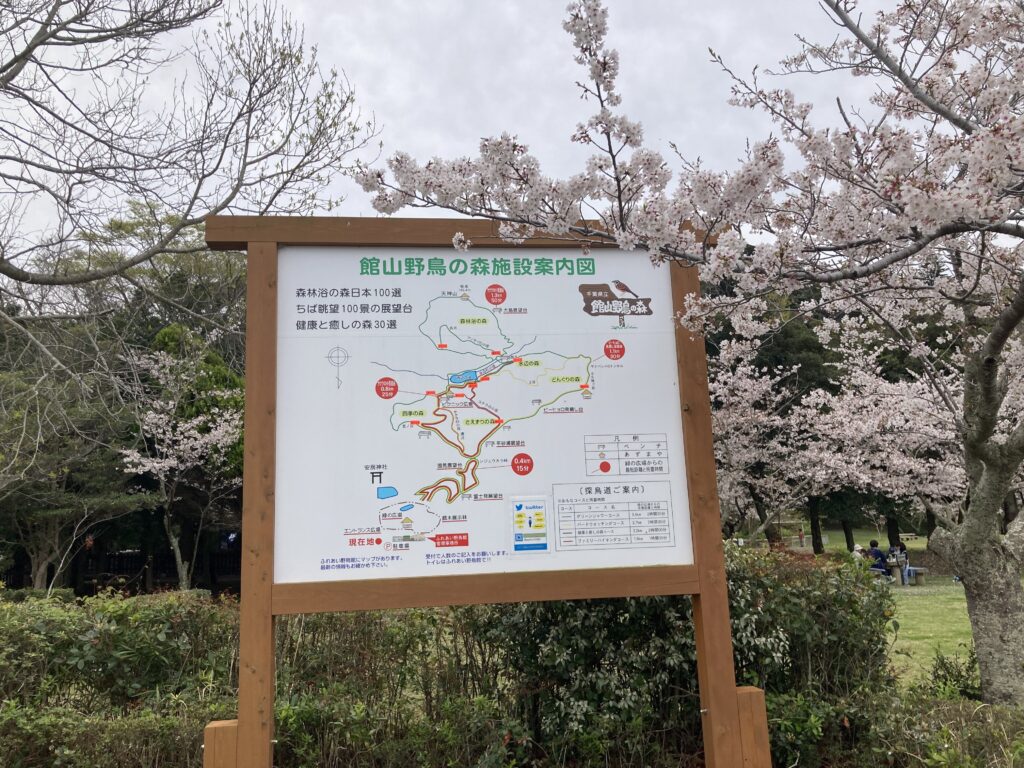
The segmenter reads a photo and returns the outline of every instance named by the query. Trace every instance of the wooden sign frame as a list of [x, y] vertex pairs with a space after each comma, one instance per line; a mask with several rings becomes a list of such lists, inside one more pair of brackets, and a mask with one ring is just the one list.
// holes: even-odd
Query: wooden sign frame
[[[390, 608], [656, 595], [692, 595], [705, 756], [707, 768], [771, 768], [764, 695], [760, 689], [736, 686], [712, 437], [706, 361], [703, 339], [678, 328], [676, 341], [694, 565], [682, 565], [302, 583], [274, 583], [274, 553], [278, 247], [284, 245], [428, 247], [451, 248], [454, 234], [462, 231], [477, 247], [580, 248], [579, 241], [536, 237], [517, 247], [499, 239], [494, 222], [460, 219], [253, 217], [213, 216], [206, 222], [206, 242], [214, 250], [246, 250], [248, 255], [241, 590], [239, 695], [238, 720], [212, 722], [205, 731], [204, 768], [272, 768], [275, 682], [274, 618], [280, 615]], [[671, 288], [675, 310], [681, 309], [685, 296], [700, 292], [696, 269], [672, 267]]]

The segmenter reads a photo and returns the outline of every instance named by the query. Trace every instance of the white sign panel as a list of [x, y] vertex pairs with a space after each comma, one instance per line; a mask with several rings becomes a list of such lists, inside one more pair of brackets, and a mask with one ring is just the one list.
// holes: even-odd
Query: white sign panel
[[608, 250], [528, 249], [347, 248], [302, 246], [279, 249], [275, 581], [284, 583], [692, 563], [670, 275], [641, 255]]

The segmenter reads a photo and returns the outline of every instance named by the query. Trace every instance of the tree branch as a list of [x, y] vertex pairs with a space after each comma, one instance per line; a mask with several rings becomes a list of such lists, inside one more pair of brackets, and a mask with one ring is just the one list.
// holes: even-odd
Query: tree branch
[[891, 57], [881, 42], [873, 40], [847, 12], [839, 0], [821, 0], [824, 4], [842, 23], [895, 78], [904, 85], [915, 98], [930, 110], [966, 133], [970, 134], [977, 130], [977, 126], [969, 121], [959, 116], [920, 87], [919, 83]]

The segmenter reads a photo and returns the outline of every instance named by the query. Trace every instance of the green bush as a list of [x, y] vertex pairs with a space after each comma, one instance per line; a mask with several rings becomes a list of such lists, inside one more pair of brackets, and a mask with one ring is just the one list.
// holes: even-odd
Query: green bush
[[506, 728], [493, 700], [482, 698], [471, 699], [460, 697], [442, 702], [433, 718], [425, 718], [414, 701], [406, 699], [391, 706], [369, 706], [348, 692], [325, 688], [290, 703], [282, 703], [278, 708], [278, 744], [275, 758], [281, 766], [305, 766], [321, 768], [404, 768], [411, 765], [436, 766], [473, 766], [499, 755], [503, 759], [509, 752]]
[[838, 721], [837, 710], [827, 701], [800, 693], [772, 694], [767, 695], [773, 760], [776, 765], [790, 766], [794, 765], [807, 766], [820, 765], [823, 751], [827, 748], [826, 736], [831, 737], [829, 725]]
[[218, 685], [224, 694], [233, 690], [232, 670], [237, 642], [237, 613], [234, 606], [210, 600], [208, 595], [190, 592], [127, 598], [114, 594], [85, 599], [74, 605], [51, 600], [30, 600], [20, 603], [0, 603], [0, 700], [38, 705], [79, 706], [90, 712], [104, 706], [124, 709], [133, 701], [152, 696], [208, 690], [210, 685]]
[[344, 767], [403, 768], [410, 765], [474, 765], [487, 754], [507, 751], [503, 740], [508, 730], [497, 702], [497, 671], [488, 667], [488, 653], [472, 635], [473, 627], [459, 611], [407, 610], [358, 614], [324, 614], [279, 620], [277, 633], [278, 687], [278, 759], [282, 765]]
[[1024, 709], [983, 705], [967, 700], [929, 699], [925, 697], [913, 697], [898, 704], [879, 718], [875, 728], [872, 748], [878, 757], [888, 759], [895, 768], [917, 768], [922, 765], [928, 768], [1024, 768]]
[[[661, 597], [494, 606], [469, 610], [488, 646], [500, 651], [511, 715], [528, 725], [534, 741], [585, 764], [600, 764], [610, 756], [618, 765], [650, 765], [658, 756], [699, 752], [700, 730], [691, 600]], [[797, 756], [816, 752], [823, 736], [852, 739], [852, 724], [864, 720], [859, 695], [888, 683], [887, 652], [893, 605], [889, 591], [864, 568], [846, 558], [817, 560], [729, 547], [727, 557], [737, 678], [779, 694], [796, 693], [798, 698], [771, 697], [773, 736], [778, 764], [790, 765]]]
[[981, 701], [981, 691], [980, 674], [977, 657], [972, 643], [968, 645], [960, 644], [965, 650], [963, 657], [959, 654], [947, 655], [937, 652], [923, 688], [924, 693], [935, 697], [955, 700], [962, 698]]
[[[546, 603], [291, 617], [277, 621], [277, 765], [281, 768], [405, 768], [411, 766], [506, 768], [513, 766], [698, 766], [700, 737], [691, 601], [681, 597]], [[193, 592], [141, 597], [102, 596], [69, 603], [43, 599], [0, 604], [0, 765], [20, 768], [141, 766], [167, 768], [198, 768], [201, 731], [207, 721], [235, 716], [238, 605]], [[936, 705], [930, 693], [921, 707], [890, 690], [886, 663], [887, 623], [893, 611], [889, 593], [861, 567], [845, 559], [814, 561], [770, 553], [730, 549], [727, 557], [738, 677], [766, 688], [775, 765], [827, 765], [836, 768], [925, 765], [988, 768], [1021, 759], [1016, 720], [990, 709], [991, 720]]]
[[61, 705], [74, 696], [55, 648], [66, 640], [80, 633], [85, 623], [85, 613], [79, 609], [55, 601], [32, 600], [19, 603], [0, 601], [0, 700], [34, 704], [38, 706]]
[[889, 682], [888, 649], [892, 638], [888, 629], [896, 608], [889, 588], [859, 563], [842, 556], [830, 559], [730, 548], [727, 561], [733, 631], [738, 677], [749, 683], [777, 693], [811, 691], [829, 698], [846, 698]]
[[172, 768], [201, 765], [201, 732], [207, 720], [203, 712], [162, 715], [143, 709], [116, 716], [91, 714], [58, 706], [42, 710], [7, 701], [0, 708], [0, 764], [6, 768], [125, 768], [133, 766]]
[[72, 602], [76, 599], [73, 589], [67, 588], [54, 589], [50, 591], [43, 589], [28, 588], [10, 589], [3, 588], [0, 582], [0, 602], [9, 602], [16, 603], [23, 602], [29, 599], [50, 599], [65, 602]]

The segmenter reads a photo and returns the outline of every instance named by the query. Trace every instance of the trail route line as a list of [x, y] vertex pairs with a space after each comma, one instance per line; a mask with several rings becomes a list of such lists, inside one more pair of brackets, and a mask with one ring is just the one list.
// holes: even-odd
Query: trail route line
[[[414, 494], [423, 502], [438, 500], [451, 504], [480, 484], [477, 472], [486, 443], [504, 426], [542, 416], [545, 409], [567, 398], [591, 398], [591, 357], [582, 353], [568, 355], [552, 351], [523, 351], [502, 329], [498, 316], [488, 308], [458, 296], [440, 296], [429, 301], [425, 317], [417, 330], [445, 361], [457, 363], [446, 372], [444, 389], [424, 389], [420, 397], [395, 404], [391, 414], [392, 430], [415, 428], [437, 436], [443, 444], [456, 452], [460, 465], [451, 472], [428, 479]], [[422, 379], [437, 378], [432, 372], [414, 373]], [[395, 370], [391, 365], [375, 361], [382, 369]]]

